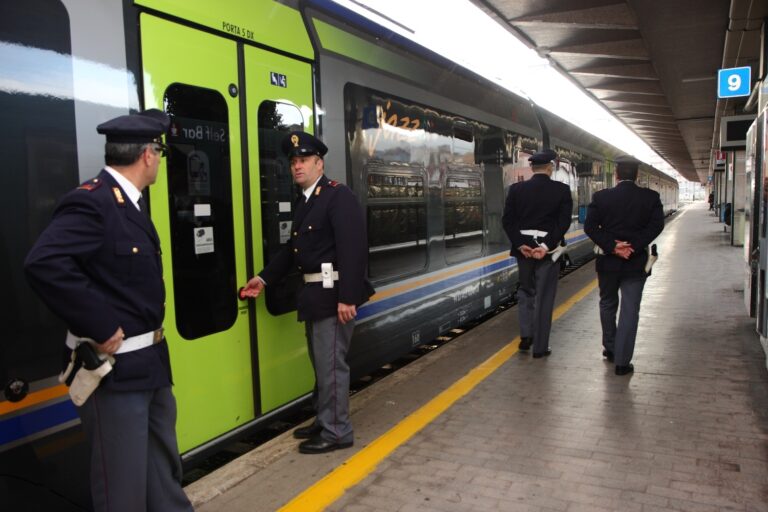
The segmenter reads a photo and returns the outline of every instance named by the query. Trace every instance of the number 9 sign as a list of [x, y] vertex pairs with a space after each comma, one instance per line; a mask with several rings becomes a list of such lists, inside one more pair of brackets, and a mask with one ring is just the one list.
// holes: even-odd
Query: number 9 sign
[[718, 71], [718, 98], [727, 98], [745, 96], [749, 96], [751, 83], [751, 67], [744, 67], [724, 69]]

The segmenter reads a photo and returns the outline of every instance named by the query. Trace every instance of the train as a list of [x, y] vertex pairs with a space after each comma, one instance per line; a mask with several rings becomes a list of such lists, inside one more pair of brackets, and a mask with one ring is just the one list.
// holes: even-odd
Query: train
[[[325, 159], [326, 175], [351, 187], [366, 214], [369, 246], [369, 277], [378, 292], [360, 310], [349, 359], [354, 379], [509, 301], [515, 291], [517, 267], [500, 223], [507, 187], [530, 176], [529, 155], [546, 146], [560, 154], [553, 178], [570, 185], [574, 206], [563, 264], [589, 257], [593, 249], [582, 228], [592, 192], [615, 184], [615, 159], [621, 151], [518, 95], [328, 0], [220, 0], [214, 4], [201, 0], [30, 0], [4, 3], [0, 37], [0, 110], [5, 198], [0, 207], [4, 219], [0, 251], [6, 293], [0, 359], [0, 502], [56, 511], [89, 510], [87, 459], [76, 410], [59, 379], [66, 326], [49, 312], [25, 281], [22, 268], [26, 253], [48, 222], [59, 197], [103, 168], [103, 141], [94, 126], [119, 114], [160, 107], [170, 115], [169, 153], [149, 194], [150, 213], [160, 237], [167, 295], [165, 331], [170, 347], [178, 414], [178, 442], [187, 465], [305, 402], [314, 385], [303, 329], [295, 314], [296, 273], [255, 301], [239, 301], [237, 289], [266, 264], [290, 237], [291, 205], [296, 192], [279, 140], [290, 130], [301, 129], [317, 134], [331, 149]], [[658, 170], [643, 164], [638, 184], [659, 191], [667, 215], [677, 210], [678, 182]]]

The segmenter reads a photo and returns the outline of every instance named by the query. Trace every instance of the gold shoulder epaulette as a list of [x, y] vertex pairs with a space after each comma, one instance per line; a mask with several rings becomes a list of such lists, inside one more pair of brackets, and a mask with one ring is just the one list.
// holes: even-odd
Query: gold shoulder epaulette
[[125, 205], [125, 200], [119, 187], [112, 187], [112, 190], [118, 205], [123, 206]]

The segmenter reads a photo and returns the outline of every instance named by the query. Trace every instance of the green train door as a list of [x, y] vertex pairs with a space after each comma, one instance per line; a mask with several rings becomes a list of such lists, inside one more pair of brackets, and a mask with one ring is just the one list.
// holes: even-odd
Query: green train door
[[[303, 92], [293, 101], [286, 87], [280, 87], [282, 95], [266, 95], [263, 87], [255, 83], [243, 91], [243, 76], [248, 84], [251, 68], [260, 68], [281, 60], [293, 60], [248, 47], [234, 41], [144, 14], [140, 16], [145, 106], [165, 109], [172, 118], [167, 141], [171, 151], [150, 194], [152, 216], [162, 241], [167, 297], [165, 327], [170, 346], [178, 411], [177, 429], [180, 449], [183, 453], [249, 422], [256, 417], [310, 391], [313, 381], [301, 327], [295, 320], [295, 313], [271, 314], [262, 299], [257, 300], [255, 322], [247, 302], [237, 300], [237, 289], [248, 280], [247, 257], [253, 257], [253, 269], [260, 269], [265, 258], [262, 224], [274, 225], [263, 219], [262, 211], [271, 214], [272, 208], [262, 208], [260, 164], [266, 154], [259, 150], [259, 107], [271, 98], [275, 106], [271, 118], [262, 111], [262, 118], [278, 131], [285, 128], [279, 119], [294, 119], [287, 107], [303, 110], [305, 126], [311, 126], [311, 69], [310, 65], [303, 62], [302, 79], [292, 80]], [[250, 195], [244, 181], [243, 154], [248, 156]], [[265, 148], [274, 143], [275, 134], [262, 135]], [[247, 247], [246, 233], [250, 223], [252, 247]], [[277, 204], [277, 216], [284, 215], [285, 205]]]
[[[281, 142], [286, 133], [293, 130], [313, 131], [313, 107], [312, 66], [307, 63], [247, 45], [243, 53], [248, 125], [248, 151], [250, 166], [254, 267], [259, 270], [284, 246], [291, 233], [292, 206], [296, 193], [291, 176], [288, 161], [282, 153]], [[271, 411], [311, 391], [314, 381], [302, 325], [297, 322], [295, 308], [295, 293], [300, 285], [300, 276], [294, 273], [282, 283], [271, 283], [266, 288], [265, 297], [256, 300], [259, 372], [263, 412]]]

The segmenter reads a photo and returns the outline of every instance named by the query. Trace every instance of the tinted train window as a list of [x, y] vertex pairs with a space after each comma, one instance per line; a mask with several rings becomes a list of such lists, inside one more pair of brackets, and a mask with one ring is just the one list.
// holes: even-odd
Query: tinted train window
[[171, 117], [171, 127], [167, 139], [170, 149], [167, 162], [175, 309], [177, 329], [185, 339], [194, 339], [227, 329], [235, 322], [237, 311], [233, 218], [227, 105], [223, 97], [216, 91], [174, 83], [165, 92], [165, 109]]
[[[12, 376], [30, 382], [56, 375], [61, 369], [62, 340], [67, 326], [52, 314], [26, 282], [23, 270], [24, 258], [39, 235], [50, 221], [53, 210], [60, 197], [79, 184], [75, 115], [74, 89], [69, 16], [61, 2], [53, 0], [31, 0], [23, 2], [2, 2], [0, 28], [0, 61], [2, 65], [2, 83], [0, 87], [0, 123], [4, 128], [0, 143], [3, 165], [0, 171], [0, 185], [5, 192], [0, 211], [4, 221], [0, 227], [0, 276], [6, 301], [0, 311], [3, 336], [0, 342], [0, 381], [4, 386]], [[88, 170], [95, 176], [98, 168]], [[83, 129], [95, 130], [94, 125]]]
[[575, 170], [573, 164], [570, 162], [561, 160], [557, 162], [557, 166], [552, 175], [552, 179], [563, 183], [569, 186], [572, 198], [573, 205], [572, 208], [572, 218], [578, 218], [578, 183]]
[[369, 276], [375, 280], [404, 275], [425, 269], [427, 262], [427, 213], [425, 193], [425, 179], [423, 173], [412, 173], [378, 168], [369, 170], [367, 174], [367, 217], [369, 252]]
[[449, 174], [444, 188], [444, 215], [445, 223], [444, 238], [447, 263], [454, 263], [466, 260], [481, 255], [483, 247], [483, 206], [481, 181], [479, 176], [466, 176]]
[[[298, 194], [298, 189], [293, 183], [288, 160], [283, 153], [280, 146], [282, 140], [287, 132], [304, 129], [304, 122], [300, 110], [293, 105], [271, 101], [265, 101], [259, 106], [258, 115], [259, 156], [261, 197], [261, 211], [264, 264], [268, 264], [285, 245], [290, 238], [292, 226], [292, 208]], [[266, 307], [273, 316], [296, 310], [296, 294], [300, 286], [301, 277], [299, 271], [293, 271], [277, 286], [267, 286], [266, 291]]]

